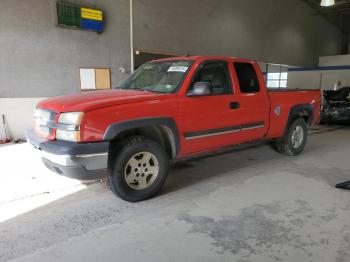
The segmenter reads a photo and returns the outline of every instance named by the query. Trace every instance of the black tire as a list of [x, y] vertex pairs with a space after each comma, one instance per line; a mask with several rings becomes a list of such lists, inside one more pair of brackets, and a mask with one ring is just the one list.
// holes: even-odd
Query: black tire
[[[300, 118], [294, 120], [288, 129], [284, 137], [276, 142], [276, 150], [281, 153], [284, 154], [291, 156], [295, 156], [300, 154], [304, 149], [307, 142], [307, 138], [308, 134], [307, 125], [304, 119]], [[303, 138], [301, 143], [296, 146], [293, 143], [293, 133], [297, 128], [301, 128], [303, 134]]]
[[[116, 195], [122, 199], [131, 202], [136, 202], [144, 200], [156, 195], [161, 189], [167, 177], [169, 162], [169, 157], [161, 145], [152, 140], [142, 136], [134, 136], [124, 140], [117, 145], [118, 150], [114, 154], [110, 163], [110, 173], [108, 176], [108, 184], [111, 191]], [[125, 173], [129, 161], [136, 155], [142, 152], [149, 152], [155, 157], [159, 167], [159, 171], [154, 181], [147, 188], [138, 190], [130, 187], [127, 182]]]

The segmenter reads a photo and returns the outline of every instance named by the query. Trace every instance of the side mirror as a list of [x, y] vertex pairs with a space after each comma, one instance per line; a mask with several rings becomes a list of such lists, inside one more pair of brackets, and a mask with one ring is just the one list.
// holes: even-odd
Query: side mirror
[[211, 84], [208, 82], [198, 82], [194, 83], [192, 90], [187, 93], [187, 96], [191, 96], [189, 97], [196, 96], [206, 96], [211, 94]]

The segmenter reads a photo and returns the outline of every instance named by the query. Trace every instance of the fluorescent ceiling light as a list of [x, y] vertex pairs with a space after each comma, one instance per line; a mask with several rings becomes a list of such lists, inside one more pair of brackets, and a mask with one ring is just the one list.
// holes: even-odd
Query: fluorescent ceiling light
[[334, 6], [335, 4], [335, 0], [321, 0], [321, 4], [320, 5], [324, 7]]

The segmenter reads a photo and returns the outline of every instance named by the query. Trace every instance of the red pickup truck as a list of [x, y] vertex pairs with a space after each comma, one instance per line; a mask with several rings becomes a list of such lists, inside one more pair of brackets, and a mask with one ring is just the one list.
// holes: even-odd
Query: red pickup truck
[[161, 188], [167, 177], [169, 163], [182, 159], [194, 157], [204, 153], [212, 153], [226, 147], [258, 140], [274, 141], [277, 151], [290, 155], [297, 155], [302, 152], [307, 140], [307, 127], [316, 123], [320, 117], [321, 94], [319, 90], [267, 90], [262, 72], [256, 62], [244, 59], [221, 57], [197, 57], [183, 57], [159, 60], [145, 63], [114, 90], [89, 92], [47, 99], [38, 104], [35, 114], [34, 129], [27, 132], [27, 137], [30, 143], [42, 151], [42, 160], [48, 168], [59, 174], [83, 180], [90, 180], [107, 174], [111, 191], [126, 201], [140, 201], [155, 195]]

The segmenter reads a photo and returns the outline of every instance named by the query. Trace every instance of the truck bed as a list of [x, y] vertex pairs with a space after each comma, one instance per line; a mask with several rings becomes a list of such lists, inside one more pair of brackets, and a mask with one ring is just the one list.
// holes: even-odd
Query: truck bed
[[[270, 98], [270, 126], [267, 137], [270, 138], [275, 138], [283, 136], [283, 132], [284, 130], [281, 126], [285, 127], [287, 125], [288, 117], [289, 113], [293, 106], [298, 105], [312, 105], [314, 113], [312, 117], [312, 121], [309, 125], [313, 125], [319, 122], [320, 118], [321, 96], [321, 92], [319, 89], [315, 90], [296, 90], [286, 89], [282, 90], [267, 90]], [[281, 113], [278, 115], [278, 111]], [[280, 108], [280, 110], [277, 109]]]

